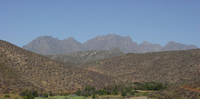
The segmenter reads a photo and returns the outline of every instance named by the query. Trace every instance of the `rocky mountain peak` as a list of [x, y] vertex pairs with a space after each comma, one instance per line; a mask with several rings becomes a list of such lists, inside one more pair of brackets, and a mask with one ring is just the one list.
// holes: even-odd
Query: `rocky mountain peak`
[[144, 41], [140, 44], [142, 45], [146, 45], [153, 44], [146, 41]]
[[199, 48], [195, 45], [188, 45], [188, 49], [196, 49]]
[[36, 53], [46, 55], [58, 54], [75, 52], [76, 51], [88, 51], [93, 49], [95, 50], [99, 49], [100, 50], [111, 50], [117, 47], [123, 51], [125, 53], [139, 53], [152, 52], [159, 51], [176, 50], [180, 50], [193, 49], [198, 48], [198, 47], [194, 45], [190, 45], [188, 46], [184, 44], [178, 43], [177, 43], [173, 41], [168, 42], [164, 47], [158, 44], [154, 44], [146, 41], [142, 42], [139, 46], [137, 43], [133, 42], [130, 36], [126, 36], [124, 37], [119, 35], [113, 34], [107, 34], [109, 35], [99, 36], [98, 36], [83, 43], [83, 44], [77, 41], [72, 37], [67, 38], [69, 39], [60, 40], [51, 36], [43, 36], [39, 37], [32, 41], [28, 44], [22, 47], [25, 49]]
[[77, 41], [72, 37], [70, 37], [66, 40], [73, 41]]

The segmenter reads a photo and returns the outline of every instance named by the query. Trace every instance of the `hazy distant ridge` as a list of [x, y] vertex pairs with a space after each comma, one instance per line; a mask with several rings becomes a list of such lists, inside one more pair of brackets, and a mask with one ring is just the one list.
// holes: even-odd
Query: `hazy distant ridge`
[[153, 52], [160, 51], [177, 50], [181, 50], [194, 49], [199, 48], [195, 45], [187, 45], [179, 43], [174, 43], [176, 42], [171, 41], [168, 43], [163, 47], [161, 45], [157, 44], [153, 44], [146, 41], [138, 45], [137, 43], [132, 41], [132, 39], [128, 36], [124, 37], [119, 35], [111, 34], [109, 34], [105, 36], [98, 36], [92, 39], [88, 40], [82, 44], [74, 39], [73, 37], [67, 38], [69, 39], [60, 40], [51, 36], [45, 36], [37, 37], [37, 38], [21, 48], [40, 54], [47, 55], [56, 54], [69, 53], [77, 51], [86, 51], [94, 49], [105, 50], [111, 50], [117, 47], [125, 53], [138, 53]]

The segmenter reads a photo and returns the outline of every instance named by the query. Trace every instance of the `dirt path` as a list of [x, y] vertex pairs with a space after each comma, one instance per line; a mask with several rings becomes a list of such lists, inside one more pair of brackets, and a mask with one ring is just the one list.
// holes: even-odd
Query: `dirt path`
[[155, 92], [157, 91], [145, 90], [134, 90], [132, 91], [144, 92]]
[[144, 96], [141, 96], [137, 97], [125, 98], [126, 99], [148, 99], [148, 97]]
[[200, 92], [200, 89], [192, 88], [186, 86], [182, 86], [182, 88], [193, 91]]

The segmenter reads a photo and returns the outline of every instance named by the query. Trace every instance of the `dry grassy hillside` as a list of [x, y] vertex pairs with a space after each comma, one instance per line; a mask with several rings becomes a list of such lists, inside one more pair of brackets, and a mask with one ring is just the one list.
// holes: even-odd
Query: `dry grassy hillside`
[[100, 60], [116, 56], [119, 56], [124, 54], [119, 48], [115, 48], [115, 49], [107, 51], [105, 50], [99, 50], [83, 51], [79, 51], [71, 53], [62, 54], [54, 55], [45, 55], [48, 57], [54, 60], [56, 60], [64, 62], [68, 62], [76, 64], [76, 65], [84, 63], [93, 61]]
[[129, 82], [134, 82], [138, 81], [143, 82], [152, 81], [173, 84], [179, 81], [186, 80], [190, 80], [194, 77], [200, 76], [200, 50], [198, 49], [194, 49], [192, 50], [176, 51], [156, 52], [149, 53], [135, 54], [131, 53], [124, 55], [95, 62], [93, 62], [82, 65], [82, 67], [92, 71], [95, 71], [104, 74], [119, 78]]
[[177, 82], [174, 86], [170, 86], [168, 89], [164, 90], [149, 94], [148, 96], [160, 99], [200, 99], [200, 82], [199, 75], [198, 77], [188, 80], [184, 80], [181, 82]]
[[[116, 84], [118, 81], [116, 78], [104, 75], [99, 73], [86, 70], [82, 69], [59, 62], [50, 59], [38, 54], [28, 51], [25, 50], [16, 46], [5, 41], [0, 40], [0, 57], [1, 71], [5, 71], [0, 73], [0, 77], [2, 78], [0, 82], [0, 89], [2, 90], [4, 85], [5, 86], [9, 88], [10, 88], [16, 83], [12, 83], [13, 78], [15, 80], [17, 85], [13, 88], [19, 89], [20, 88], [26, 87], [26, 88], [30, 87], [43, 89], [46, 91], [51, 91], [56, 92], [63, 91], [73, 91], [77, 89], [78, 88], [82, 88], [88, 85], [94, 86], [98, 88], [101, 88], [108, 85], [112, 84]], [[5, 79], [9, 79], [10, 83], [6, 83]], [[11, 74], [9, 76], [9, 73], [13, 73]], [[20, 79], [18, 80], [15, 79]], [[26, 85], [24, 84], [27, 83]]]

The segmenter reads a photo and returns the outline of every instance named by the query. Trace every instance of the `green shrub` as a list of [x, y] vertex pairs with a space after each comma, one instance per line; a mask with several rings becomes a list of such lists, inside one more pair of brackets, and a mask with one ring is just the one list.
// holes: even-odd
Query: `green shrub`
[[37, 90], [34, 90], [32, 94], [33, 94], [34, 97], [38, 97], [38, 95]]
[[[138, 86], [133, 89], [138, 90], [159, 90], [166, 89], [167, 88], [167, 84], [163, 85], [162, 83], [150, 82], [142, 83], [144, 84], [137, 82], [133, 83]], [[126, 88], [126, 90], [127, 90], [127, 89]]]
[[47, 98], [48, 96], [48, 94], [46, 93], [44, 93], [44, 97]]
[[132, 91], [132, 87], [126, 87], [125, 89], [127, 93], [133, 92]]
[[31, 94], [29, 98], [30, 99], [34, 99], [34, 96]]
[[91, 88], [88, 84], [85, 88], [85, 91], [90, 91], [91, 89]]
[[95, 87], [90, 87], [90, 89], [94, 92], [95, 91]]
[[126, 96], [126, 92], [124, 91], [122, 91], [121, 94], [121, 96]]
[[76, 95], [80, 96], [81, 94], [81, 90], [79, 88], [78, 91], [77, 90]]
[[113, 94], [114, 95], [118, 95], [118, 91], [114, 91]]
[[87, 97], [88, 97], [88, 96], [87, 92], [84, 96]]
[[62, 93], [62, 96], [66, 96], [70, 94], [67, 93]]
[[9, 98], [10, 96], [11, 95], [6, 95], [3, 97]]
[[95, 99], [95, 95], [93, 93], [92, 99]]
[[49, 94], [51, 97], [53, 96], [52, 91], [50, 91]]
[[12, 90], [11, 94], [15, 94], [14, 90], [13, 92]]
[[135, 92], [131, 92], [131, 95], [135, 95]]
[[28, 99], [28, 96], [23, 96], [23, 99]]

